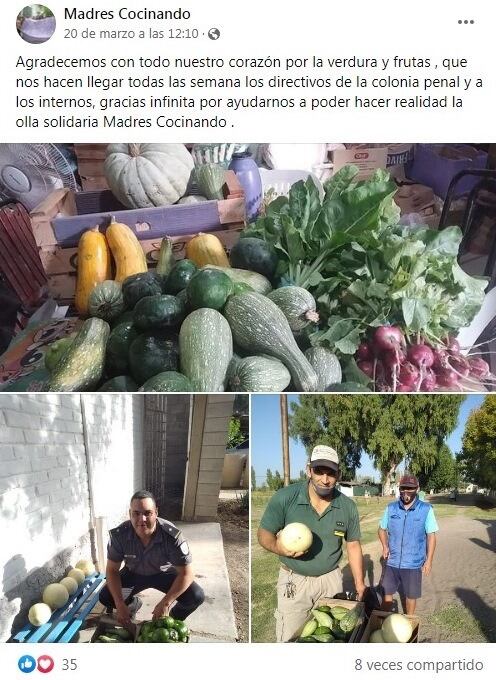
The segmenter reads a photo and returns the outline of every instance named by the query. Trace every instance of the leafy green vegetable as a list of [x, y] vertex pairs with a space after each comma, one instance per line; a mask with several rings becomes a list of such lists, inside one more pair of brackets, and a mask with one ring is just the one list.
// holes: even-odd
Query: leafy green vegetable
[[[425, 228], [406, 227], [399, 224], [400, 210], [393, 200], [396, 189], [387, 172], [379, 170], [367, 181], [355, 181], [357, 171], [354, 166], [345, 166], [324, 184], [325, 196], [321, 204], [317, 188], [310, 177], [293, 185], [287, 197], [280, 197], [268, 205], [266, 214], [246, 229], [243, 235], [261, 238], [274, 245], [279, 259], [276, 274], [281, 285], [291, 284], [307, 288], [316, 299], [321, 322], [318, 328], [307, 328], [307, 340], [313, 345], [323, 345], [343, 355], [353, 355], [368, 329], [388, 323], [400, 325], [407, 335], [422, 335], [434, 341], [470, 323], [482, 304], [487, 280], [467, 275], [456, 262], [461, 239], [461, 231], [457, 226], [438, 231]], [[357, 382], [356, 375], [347, 379]]]

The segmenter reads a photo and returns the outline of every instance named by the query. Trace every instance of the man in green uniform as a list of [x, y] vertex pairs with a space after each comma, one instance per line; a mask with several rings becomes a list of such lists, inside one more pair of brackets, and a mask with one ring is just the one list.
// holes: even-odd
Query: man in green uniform
[[[339, 565], [342, 554], [342, 544], [345, 539], [349, 562], [359, 599], [363, 596], [365, 588], [363, 573], [363, 559], [360, 541], [359, 517], [355, 503], [335, 488], [339, 478], [339, 459], [335, 449], [321, 445], [313, 449], [306, 472], [308, 479], [279, 490], [272, 496], [263, 515], [258, 532], [258, 541], [263, 548], [279, 556], [281, 564], [277, 588], [276, 635], [278, 642], [288, 641], [297, 634], [315, 603], [323, 597], [331, 598], [342, 590], [342, 576]], [[288, 551], [281, 545], [278, 534], [288, 523], [301, 522], [312, 531], [313, 543], [305, 553]]]

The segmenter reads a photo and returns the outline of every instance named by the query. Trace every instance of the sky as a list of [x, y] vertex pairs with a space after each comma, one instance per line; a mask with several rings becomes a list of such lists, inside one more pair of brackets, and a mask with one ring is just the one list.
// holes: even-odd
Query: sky
[[[251, 461], [255, 471], [257, 486], [262, 485], [265, 480], [267, 467], [273, 471], [278, 470], [282, 475], [282, 452], [280, 414], [280, 395], [251, 395]], [[463, 402], [460, 409], [457, 426], [453, 433], [447, 438], [447, 443], [453, 453], [461, 451], [461, 441], [467, 418], [470, 412], [481, 405], [484, 399], [484, 395], [470, 395]], [[306, 453], [302, 444], [290, 438], [290, 469], [292, 478], [298, 477], [300, 470], [304, 469], [306, 461]], [[371, 460], [366, 454], [362, 456], [362, 465], [358, 471], [358, 475], [375, 476], [376, 481], [380, 481], [380, 475], [374, 468]], [[291, 401], [298, 401], [298, 395], [288, 395], [288, 411]]]

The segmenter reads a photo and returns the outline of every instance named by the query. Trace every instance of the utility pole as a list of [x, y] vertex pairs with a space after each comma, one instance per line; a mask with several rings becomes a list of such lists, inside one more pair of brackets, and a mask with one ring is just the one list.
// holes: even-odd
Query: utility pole
[[287, 394], [280, 394], [280, 404], [281, 420], [282, 440], [283, 462], [283, 470], [284, 486], [288, 486], [290, 483], [290, 470], [289, 447], [288, 425]]

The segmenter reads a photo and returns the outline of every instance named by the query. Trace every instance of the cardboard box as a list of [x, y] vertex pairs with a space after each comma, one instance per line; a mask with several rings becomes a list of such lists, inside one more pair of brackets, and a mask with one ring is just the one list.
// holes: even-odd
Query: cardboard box
[[359, 171], [356, 179], [363, 180], [369, 178], [378, 168], [386, 169], [388, 153], [387, 146], [378, 148], [368, 148], [338, 149], [333, 151], [333, 175], [343, 167], [350, 164], [358, 167]]
[[[380, 629], [384, 621], [392, 613], [378, 610], [373, 610], [360, 638], [355, 642], [368, 643], [371, 635], [374, 631]], [[413, 633], [408, 643], [418, 643], [420, 623], [420, 620], [418, 616], [411, 616], [407, 615], [406, 618], [412, 622], [413, 628]]]
[[[352, 609], [357, 608], [359, 613], [359, 622], [352, 632], [348, 642], [353, 643], [358, 641], [357, 639], [364, 627], [365, 619], [365, 606], [363, 602], [358, 602], [350, 600], [344, 600], [332, 598], [322, 598], [315, 603], [314, 608], [324, 605], [327, 605], [331, 607], [336, 606], [341, 606], [351, 610]], [[310, 614], [293, 639], [293, 641], [299, 637], [306, 623], [312, 619], [314, 615]]]

